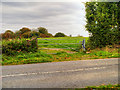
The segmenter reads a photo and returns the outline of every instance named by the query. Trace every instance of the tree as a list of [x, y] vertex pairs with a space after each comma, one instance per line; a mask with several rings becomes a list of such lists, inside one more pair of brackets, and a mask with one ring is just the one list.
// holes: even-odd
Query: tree
[[4, 33], [9, 33], [14, 34], [14, 32], [10, 30], [8, 30]]
[[7, 30], [6, 32], [2, 34], [2, 38], [4, 39], [8, 39], [13, 38], [15, 37], [14, 32], [10, 31], [12, 30]]
[[31, 36], [31, 32], [27, 32], [25, 33], [24, 34], [23, 32], [22, 37], [26, 38], [30, 38]]
[[20, 38], [21, 36], [21, 31], [16, 31], [15, 34], [15, 38]]
[[38, 37], [40, 36], [40, 33], [34, 30], [35, 31], [31, 31], [31, 37], [35, 36]]
[[26, 33], [31, 31], [29, 28], [23, 27], [24, 28], [20, 29], [21, 34]]
[[63, 33], [60, 32], [56, 33], [54, 37], [63, 37], [67, 36]]
[[50, 33], [48, 33], [47, 35], [48, 37], [52, 37], [54, 36]]
[[43, 27], [39, 27], [38, 29], [39, 33], [46, 34], [48, 34], [48, 30], [47, 29]]
[[87, 2], [85, 6], [86, 8], [86, 20], [87, 18], [86, 30], [91, 34], [89, 42], [91, 48], [102, 47], [103, 47], [110, 44], [116, 43], [117, 35], [114, 34], [118, 33], [119, 29], [118, 31], [118, 8], [120, 8], [116, 5], [118, 5], [118, 2]]

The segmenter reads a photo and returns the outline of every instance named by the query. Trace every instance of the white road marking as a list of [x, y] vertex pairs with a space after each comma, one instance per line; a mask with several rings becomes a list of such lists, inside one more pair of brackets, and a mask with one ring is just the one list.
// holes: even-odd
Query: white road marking
[[66, 70], [62, 71], [58, 71], [46, 72], [42, 72], [32, 73], [28, 73], [18, 74], [10, 75], [6, 75], [2, 76], [2, 78], [9, 77], [22, 76], [32, 75], [43, 74], [47, 74], [58, 73], [62, 72], [60, 73], [65, 72], [73, 72], [86, 70], [90, 70], [103, 69], [107, 67], [95, 67], [93, 68], [88, 68], [82, 69], [68, 70], [64, 71]]

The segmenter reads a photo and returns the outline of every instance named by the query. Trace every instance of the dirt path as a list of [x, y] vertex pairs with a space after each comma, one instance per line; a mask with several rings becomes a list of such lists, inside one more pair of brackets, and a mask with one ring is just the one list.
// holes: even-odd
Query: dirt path
[[44, 48], [44, 50], [49, 50], [60, 51], [64, 51], [68, 53], [77, 53], [74, 51], [72, 51], [59, 48]]

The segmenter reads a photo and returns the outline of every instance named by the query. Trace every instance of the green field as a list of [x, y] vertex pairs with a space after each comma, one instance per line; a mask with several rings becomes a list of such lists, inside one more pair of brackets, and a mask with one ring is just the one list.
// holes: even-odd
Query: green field
[[86, 42], [88, 39], [88, 37], [59, 37], [55, 38], [56, 37], [52, 38], [38, 38], [38, 46], [41, 48], [76, 48], [81, 47], [79, 46], [83, 43], [81, 41], [85, 40], [83, 39], [85, 38]]

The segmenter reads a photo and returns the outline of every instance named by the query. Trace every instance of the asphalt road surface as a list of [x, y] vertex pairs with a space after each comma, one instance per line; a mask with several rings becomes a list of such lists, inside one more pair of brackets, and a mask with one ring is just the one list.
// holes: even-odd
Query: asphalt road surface
[[108, 84], [118, 84], [118, 62], [120, 59], [116, 58], [112, 58], [114, 59], [106, 59], [88, 60], [69, 61], [61, 62], [45, 63], [33, 64], [19, 65], [3, 66], [2, 69], [2, 88], [83, 88], [87, 86], [95, 85]]

